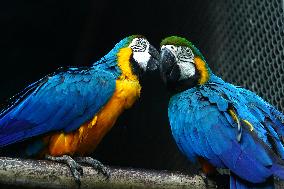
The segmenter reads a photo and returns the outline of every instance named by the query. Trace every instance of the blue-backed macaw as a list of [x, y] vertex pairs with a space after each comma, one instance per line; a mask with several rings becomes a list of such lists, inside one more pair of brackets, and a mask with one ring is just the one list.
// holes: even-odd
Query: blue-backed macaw
[[193, 162], [199, 161], [202, 166], [203, 170], [207, 173], [215, 169], [225, 169], [230, 171], [230, 189], [265, 188], [274, 188], [273, 181], [273, 176], [284, 180], [284, 149], [283, 145], [284, 127], [284, 115], [274, 108], [274, 107], [252, 92], [243, 88], [227, 83], [212, 73], [200, 51], [190, 42], [184, 38], [173, 36], [164, 39], [161, 43], [161, 59], [160, 70], [162, 78], [166, 84], [172, 95], [168, 107], [168, 116], [173, 136], [180, 150]]
[[[16, 145], [15, 151], [20, 152], [22, 156], [31, 157], [31, 156], [42, 157], [46, 157], [51, 160], [59, 161], [67, 163], [70, 167], [72, 173], [78, 183], [82, 168], [78, 163], [88, 163], [101, 170], [105, 174], [107, 174], [98, 161], [88, 157], [85, 158], [81, 157], [92, 152], [107, 132], [111, 129], [118, 117], [125, 109], [130, 108], [140, 94], [139, 76], [149, 70], [155, 70], [158, 66], [159, 52], [142, 36], [135, 35], [125, 38], [115, 45], [115, 46], [109, 53], [89, 67], [83, 68], [68, 68], [64, 70], [60, 70], [30, 85], [23, 91], [17, 95], [16, 99], [12, 105], [1, 113], [0, 120], [0, 148], [17, 143], [28, 141], [27, 145], [23, 147], [20, 145]], [[77, 156], [77, 159], [73, 159], [69, 156]]]

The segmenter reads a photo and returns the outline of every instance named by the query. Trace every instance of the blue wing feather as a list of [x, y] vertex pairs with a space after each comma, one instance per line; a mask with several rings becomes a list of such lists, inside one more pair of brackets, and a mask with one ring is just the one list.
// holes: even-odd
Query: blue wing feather
[[[169, 117], [173, 135], [181, 149], [188, 149], [183, 151], [189, 159], [194, 160], [199, 156], [204, 158], [217, 167], [222, 168], [228, 168], [238, 176], [250, 182], [255, 183], [263, 182], [269, 177], [273, 175], [283, 178], [284, 176], [283, 171], [284, 167], [283, 156], [284, 149], [283, 144], [283, 115], [269, 104], [253, 93], [249, 91], [224, 82], [219, 78], [213, 76], [208, 84], [187, 90], [172, 97], [169, 106]], [[236, 112], [240, 120], [245, 120], [253, 124], [254, 130], [250, 131], [246, 125], [242, 124], [242, 131], [238, 130], [236, 122], [232, 118], [227, 112], [229, 107], [233, 108]], [[237, 141], [237, 135], [241, 131], [241, 140]]]
[[0, 146], [4, 146], [19, 141], [21, 141], [34, 136], [44, 134], [53, 131], [59, 131], [70, 132], [75, 130], [84, 123], [92, 118], [99, 110], [111, 97], [115, 89], [115, 77], [111, 74], [105, 71], [93, 68], [91, 69], [75, 70], [71, 69], [65, 72], [62, 72], [49, 76], [33, 85], [32, 90], [28, 90], [29, 94], [21, 97], [15, 104], [2, 113], [0, 120]]

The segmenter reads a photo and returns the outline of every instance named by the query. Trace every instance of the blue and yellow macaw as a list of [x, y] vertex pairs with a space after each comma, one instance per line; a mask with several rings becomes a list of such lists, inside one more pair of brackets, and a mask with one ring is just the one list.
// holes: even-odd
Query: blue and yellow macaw
[[[65, 70], [60, 70], [28, 86], [25, 90], [18, 94], [13, 104], [8, 108], [2, 112], [0, 119], [0, 147], [9, 150], [9, 146], [16, 143], [14, 150], [21, 153], [22, 156], [29, 157], [47, 157], [48, 159], [67, 163], [69, 165], [73, 175], [78, 183], [80, 174], [82, 174], [82, 167], [76, 162], [88, 163], [99, 169], [105, 174], [108, 174], [99, 162], [89, 157], [84, 158], [80, 157], [92, 153], [104, 136], [112, 127], [121, 113], [126, 109], [130, 108], [139, 96], [141, 87], [139, 83], [139, 76], [149, 70], [155, 70], [158, 64], [159, 52], [142, 36], [134, 35], [125, 38], [118, 43], [109, 53], [89, 67], [83, 68], [69, 68]], [[28, 142], [24, 146], [20, 145], [21, 142]], [[70, 156], [78, 157], [73, 159]]]
[[174, 138], [180, 150], [193, 162], [199, 161], [203, 169], [207, 173], [212, 172], [215, 168], [219, 169], [225, 169], [230, 172], [230, 189], [241, 189], [256, 188], [254, 189], [274, 188], [273, 181], [273, 176], [284, 180], [284, 115], [274, 108], [274, 107], [252, 92], [243, 88], [227, 83], [212, 73], [200, 51], [190, 42], [184, 38], [173, 36], [165, 39], [161, 42], [161, 60], [160, 71], [163, 79], [172, 95], [169, 103], [168, 110], [169, 121]]

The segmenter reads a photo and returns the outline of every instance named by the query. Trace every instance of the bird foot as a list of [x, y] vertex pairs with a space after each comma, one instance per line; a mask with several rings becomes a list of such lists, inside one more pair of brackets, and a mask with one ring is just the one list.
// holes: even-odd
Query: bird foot
[[48, 160], [54, 161], [67, 164], [69, 167], [73, 177], [74, 177], [76, 183], [78, 184], [79, 188], [80, 188], [81, 183], [80, 178], [83, 174], [83, 170], [82, 166], [78, 164], [75, 160], [70, 157], [71, 156], [65, 155], [57, 157], [52, 156], [48, 155], [47, 155], [44, 157]]
[[76, 162], [81, 163], [88, 165], [89, 165], [99, 172], [100, 173], [106, 177], [106, 179], [109, 179], [110, 175], [110, 173], [106, 167], [99, 161], [95, 159], [94, 159], [91, 157], [75, 157]]

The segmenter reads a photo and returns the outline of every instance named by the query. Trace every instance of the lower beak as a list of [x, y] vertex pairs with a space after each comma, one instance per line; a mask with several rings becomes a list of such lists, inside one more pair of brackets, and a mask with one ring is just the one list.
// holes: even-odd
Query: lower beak
[[161, 75], [162, 78], [165, 83], [167, 83], [167, 81], [175, 79], [173, 74], [172, 71], [174, 69], [175, 61], [175, 57], [170, 50], [169, 50], [165, 48], [161, 50], [160, 67], [159, 67]]
[[150, 71], [154, 71], [158, 69], [160, 62], [160, 56], [158, 51], [151, 45], [150, 45], [149, 49], [149, 53], [151, 56], [147, 64], [147, 72], [148, 70]]

